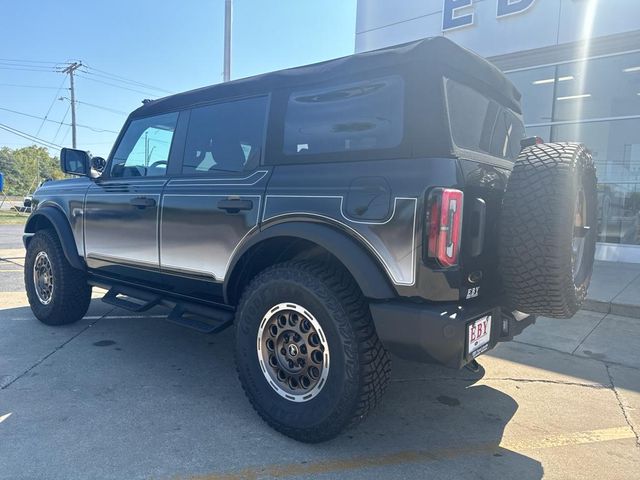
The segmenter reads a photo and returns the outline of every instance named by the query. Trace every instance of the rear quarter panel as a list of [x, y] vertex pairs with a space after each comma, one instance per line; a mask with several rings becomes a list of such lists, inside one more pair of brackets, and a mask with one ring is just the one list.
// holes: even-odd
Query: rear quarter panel
[[460, 177], [456, 160], [449, 158], [424, 158], [419, 159], [394, 159], [357, 162], [281, 165], [276, 166], [267, 188], [262, 223], [263, 230], [273, 223], [295, 220], [327, 222], [339, 228], [357, 241], [373, 256], [390, 278], [392, 284], [399, 295], [434, 300], [458, 300], [459, 275], [436, 271], [424, 265], [422, 261], [425, 195], [432, 186], [460, 186]]

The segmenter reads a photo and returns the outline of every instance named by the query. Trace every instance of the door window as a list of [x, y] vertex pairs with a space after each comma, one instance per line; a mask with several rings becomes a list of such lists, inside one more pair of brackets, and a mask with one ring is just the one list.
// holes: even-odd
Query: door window
[[266, 119], [267, 97], [252, 98], [221, 103], [193, 109], [190, 118], [182, 170], [183, 174], [206, 175], [213, 171], [227, 171], [236, 172], [256, 169], [259, 164], [264, 138]]
[[177, 112], [133, 120], [129, 125], [113, 157], [111, 172], [111, 177], [132, 177], [161, 176], [166, 174], [172, 140], [176, 125], [178, 114]]

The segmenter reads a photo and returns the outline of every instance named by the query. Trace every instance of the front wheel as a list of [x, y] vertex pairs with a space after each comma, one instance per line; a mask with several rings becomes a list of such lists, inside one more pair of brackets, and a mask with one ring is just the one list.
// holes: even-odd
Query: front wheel
[[243, 295], [236, 318], [236, 362], [241, 383], [252, 405], [264, 420], [278, 431], [299, 441], [318, 442], [333, 438], [345, 428], [358, 422], [373, 408], [383, 394], [390, 375], [390, 360], [375, 332], [368, 306], [353, 279], [343, 269], [309, 262], [288, 262], [271, 267], [259, 274], [249, 285]]
[[52, 230], [41, 230], [36, 233], [28, 244], [25, 260], [24, 275], [26, 293], [32, 310], [37, 319], [48, 325], [63, 325], [73, 323], [81, 319], [87, 312], [91, 298], [91, 287], [87, 283], [85, 273], [72, 267], [66, 259], [57, 235]]

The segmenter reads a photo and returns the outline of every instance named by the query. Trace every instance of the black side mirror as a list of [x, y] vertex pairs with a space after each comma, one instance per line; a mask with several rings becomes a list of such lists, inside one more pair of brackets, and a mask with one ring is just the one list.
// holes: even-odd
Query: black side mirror
[[61, 168], [64, 173], [80, 176], [90, 176], [91, 160], [89, 154], [85, 151], [67, 148], [62, 148], [60, 155]]

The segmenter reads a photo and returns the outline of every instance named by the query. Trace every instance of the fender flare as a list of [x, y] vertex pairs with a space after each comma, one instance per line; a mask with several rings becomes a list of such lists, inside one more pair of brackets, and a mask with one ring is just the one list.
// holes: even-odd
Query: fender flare
[[25, 226], [25, 232], [24, 243], [26, 249], [31, 236], [37, 231], [36, 226], [40, 218], [44, 218], [53, 226], [60, 241], [65, 257], [73, 268], [85, 271], [86, 267], [83, 260], [78, 253], [74, 236], [67, 218], [58, 208], [51, 206], [45, 206], [35, 211], [28, 220]]
[[236, 276], [236, 268], [239, 262], [251, 248], [266, 240], [278, 237], [291, 237], [309, 241], [325, 249], [337, 258], [349, 271], [361, 289], [365, 297], [375, 299], [389, 299], [397, 296], [389, 278], [377, 259], [373, 257], [364, 246], [348, 235], [333, 227], [315, 222], [293, 221], [270, 226], [259, 231], [247, 240], [236, 252], [230, 263], [223, 287], [225, 301], [229, 301], [229, 288]]

